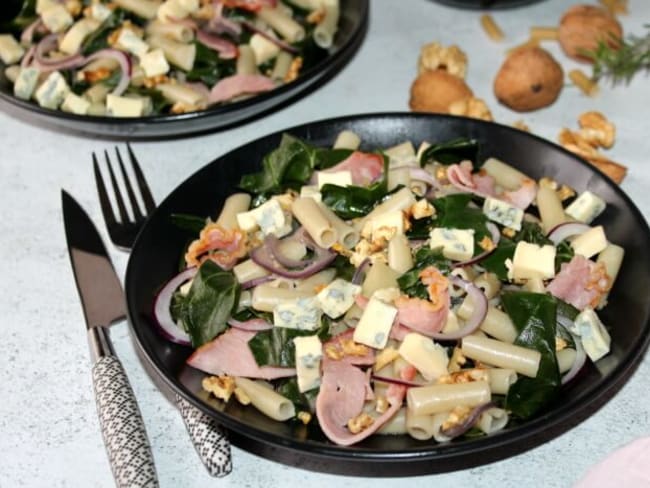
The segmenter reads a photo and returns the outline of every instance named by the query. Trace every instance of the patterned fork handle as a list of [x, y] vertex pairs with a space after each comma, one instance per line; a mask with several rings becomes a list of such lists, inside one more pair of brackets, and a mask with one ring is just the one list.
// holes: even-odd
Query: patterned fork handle
[[112, 471], [118, 488], [158, 488], [158, 482], [153, 458], [142, 417], [124, 369], [116, 356], [105, 356], [97, 359], [92, 369], [97, 408], [102, 432]]
[[220, 477], [228, 475], [232, 470], [232, 463], [230, 443], [225, 429], [213, 419], [202, 412], [180, 396], [176, 394], [176, 402], [196, 451], [211, 476]]

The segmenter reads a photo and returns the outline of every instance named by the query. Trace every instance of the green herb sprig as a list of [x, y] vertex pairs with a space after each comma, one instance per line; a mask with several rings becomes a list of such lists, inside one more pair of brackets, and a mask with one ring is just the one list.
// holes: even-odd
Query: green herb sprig
[[622, 40], [618, 40], [613, 43], [601, 41], [596, 49], [585, 54], [593, 61], [593, 80], [607, 79], [614, 85], [625, 82], [627, 85], [638, 72], [650, 70], [650, 25], [644, 25], [648, 32], [642, 37], [632, 35]]

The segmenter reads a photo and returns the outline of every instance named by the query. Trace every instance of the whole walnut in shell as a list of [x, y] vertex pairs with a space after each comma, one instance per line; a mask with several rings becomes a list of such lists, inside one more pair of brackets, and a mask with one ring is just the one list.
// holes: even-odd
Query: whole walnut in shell
[[515, 111], [532, 111], [550, 105], [556, 100], [562, 88], [564, 75], [562, 68], [558, 62], [544, 49], [537, 47], [529, 47], [516, 50], [507, 58], [499, 70], [494, 82], [494, 93], [499, 101]]
[[416, 78], [411, 86], [409, 106], [414, 111], [418, 111], [440, 113], [447, 113], [450, 105], [459, 100], [473, 96], [472, 91], [462, 79], [449, 73], [446, 70], [440, 69], [424, 71]]
[[567, 56], [579, 61], [590, 61], [589, 57], [584, 52], [593, 51], [598, 47], [599, 42], [604, 42], [615, 48], [623, 35], [623, 31], [621, 25], [616, 18], [605, 9], [588, 5], [577, 5], [567, 10], [561, 18], [558, 33], [558, 39], [563, 50]]

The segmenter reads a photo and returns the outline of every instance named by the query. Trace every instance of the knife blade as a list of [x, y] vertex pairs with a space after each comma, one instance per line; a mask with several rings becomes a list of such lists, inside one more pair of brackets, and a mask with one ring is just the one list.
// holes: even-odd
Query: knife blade
[[141, 414], [124, 368], [114, 352], [108, 332], [109, 326], [125, 317], [125, 301], [121, 285], [97, 229], [80, 205], [66, 192], [62, 189], [62, 204], [64, 225], [70, 258], [85, 317], [92, 362], [92, 377], [101, 429], [113, 475], [118, 488], [156, 488], [158, 484], [153, 457]]

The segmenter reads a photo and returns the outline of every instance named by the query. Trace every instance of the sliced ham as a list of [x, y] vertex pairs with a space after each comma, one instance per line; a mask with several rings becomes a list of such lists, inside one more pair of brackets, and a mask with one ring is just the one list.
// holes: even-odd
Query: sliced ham
[[276, 87], [275, 83], [271, 78], [261, 75], [253, 75], [237, 74], [222, 79], [213, 86], [210, 92], [208, 102], [212, 104], [219, 103], [231, 100], [236, 97], [249, 94], [257, 94], [271, 90]]
[[350, 171], [353, 184], [359, 186], [365, 186], [379, 178], [383, 171], [384, 162], [381, 155], [373, 153], [367, 153], [359, 151], [354, 151], [350, 156], [336, 165], [323, 171], [324, 173], [333, 172]]
[[[325, 368], [328, 362], [341, 363], [346, 363], [351, 365], [366, 366], [374, 364], [375, 358], [375, 354], [372, 348], [359, 344], [353, 344], [353, 345], [365, 350], [365, 354], [346, 354], [344, 348], [343, 342], [353, 342], [354, 329], [350, 329], [326, 341], [323, 346], [326, 352], [323, 356], [323, 367]], [[337, 356], [340, 355], [340, 359], [334, 359], [326, 353], [328, 349], [333, 351]]]
[[390, 406], [385, 412], [373, 420], [370, 426], [356, 434], [351, 433], [346, 426], [349, 420], [358, 416], [362, 411], [364, 403], [367, 378], [366, 374], [354, 366], [343, 363], [332, 363], [324, 371], [321, 385], [316, 402], [316, 414], [321, 428], [329, 440], [339, 445], [347, 446], [358, 443], [373, 434], [394, 416], [401, 407], [406, 391], [405, 387], [397, 385], [391, 385], [387, 391], [387, 398]]
[[431, 336], [439, 332], [443, 329], [447, 319], [449, 310], [449, 306], [448, 302], [439, 307], [435, 307], [431, 302], [423, 299], [410, 297], [404, 295], [399, 297], [395, 301], [395, 305], [398, 310], [397, 316], [400, 324], [412, 330], [427, 336]]
[[498, 198], [500, 198], [510, 203], [514, 206], [523, 210], [525, 210], [535, 199], [537, 191], [537, 185], [534, 180], [527, 178], [522, 182], [522, 185], [516, 190], [503, 192]]
[[227, 7], [234, 8], [240, 8], [254, 12], [258, 11], [263, 7], [267, 7], [274, 8], [277, 4], [277, 0], [222, 0], [223, 4]]
[[258, 366], [247, 343], [255, 336], [256, 332], [243, 330], [235, 328], [231, 328], [212, 341], [198, 348], [187, 360], [187, 365], [214, 375], [225, 375], [268, 380], [285, 377], [296, 376], [296, 368], [284, 368], [280, 367]]
[[188, 266], [196, 266], [200, 264], [202, 260], [208, 258], [212, 260], [223, 269], [229, 270], [236, 264], [239, 259], [245, 256], [247, 252], [246, 243], [246, 234], [242, 231], [238, 229], [225, 229], [215, 222], [207, 225], [201, 232], [198, 239], [192, 242], [188, 248], [185, 255], [185, 260]]
[[575, 255], [569, 263], [563, 263], [559, 272], [546, 288], [552, 295], [569, 303], [578, 309], [583, 310], [588, 307], [595, 308], [600, 302], [611, 286], [611, 279], [607, 274], [603, 264], [594, 262], [579, 255]]
[[223, 59], [233, 59], [238, 57], [238, 47], [232, 42], [224, 38], [206, 32], [198, 29], [197, 34], [197, 39], [202, 43], [211, 49], [219, 53], [219, 57]]

